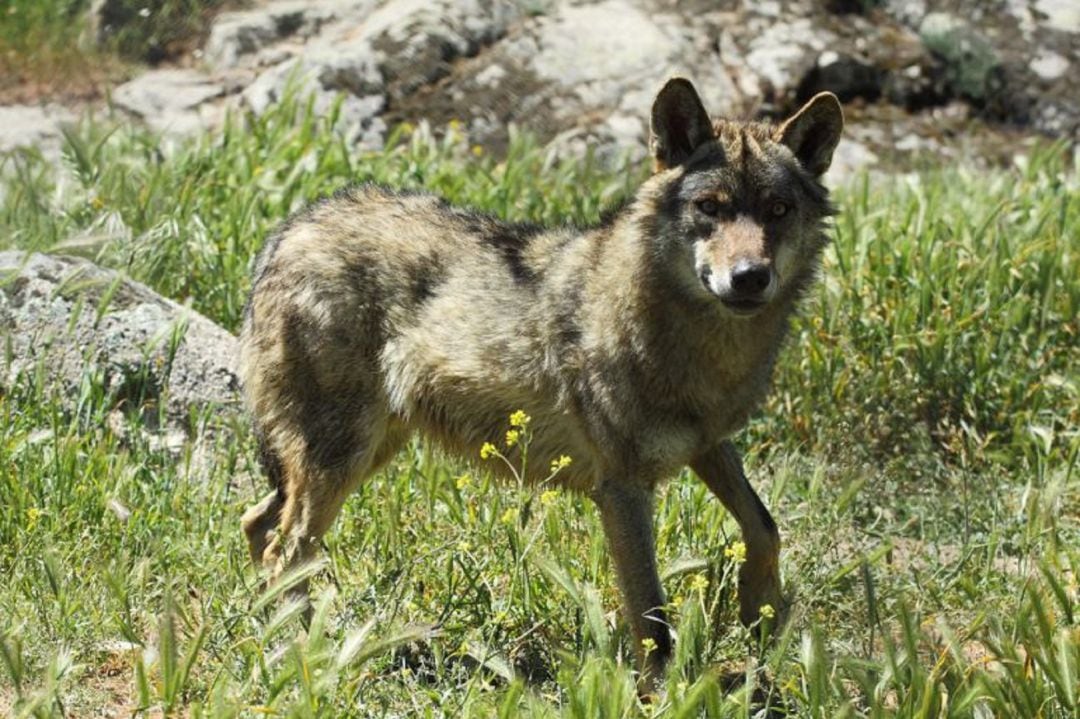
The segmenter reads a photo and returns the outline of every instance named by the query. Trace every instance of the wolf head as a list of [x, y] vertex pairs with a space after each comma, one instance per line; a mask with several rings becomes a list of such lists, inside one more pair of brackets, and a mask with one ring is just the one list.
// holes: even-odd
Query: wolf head
[[814, 97], [791, 118], [777, 126], [710, 119], [691, 82], [675, 77], [661, 89], [652, 108], [650, 146], [656, 172], [653, 181], [658, 203], [653, 234], [671, 261], [666, 264], [676, 273], [680, 286], [700, 299], [719, 303], [727, 312], [742, 316], [754, 315], [782, 297], [789, 297], [812, 278], [824, 240], [822, 222], [830, 213], [827, 192], [819, 180], [829, 166], [843, 126], [842, 110], [836, 96], [826, 92]]

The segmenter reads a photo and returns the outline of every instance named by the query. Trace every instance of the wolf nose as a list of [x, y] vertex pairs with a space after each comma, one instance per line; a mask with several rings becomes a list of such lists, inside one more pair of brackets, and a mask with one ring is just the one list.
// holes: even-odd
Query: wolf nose
[[751, 296], [761, 294], [770, 284], [772, 277], [771, 269], [768, 265], [757, 263], [743, 262], [736, 265], [731, 274], [731, 287], [738, 295]]

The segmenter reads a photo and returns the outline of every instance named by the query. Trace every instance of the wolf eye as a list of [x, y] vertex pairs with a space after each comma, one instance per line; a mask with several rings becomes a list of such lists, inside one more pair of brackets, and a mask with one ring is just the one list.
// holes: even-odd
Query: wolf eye
[[709, 216], [715, 216], [719, 213], [720, 207], [719, 203], [716, 200], [709, 198], [698, 200], [695, 203], [699, 211]]
[[787, 214], [790, 208], [784, 201], [777, 201], [772, 204], [770, 211], [773, 217], [781, 217]]

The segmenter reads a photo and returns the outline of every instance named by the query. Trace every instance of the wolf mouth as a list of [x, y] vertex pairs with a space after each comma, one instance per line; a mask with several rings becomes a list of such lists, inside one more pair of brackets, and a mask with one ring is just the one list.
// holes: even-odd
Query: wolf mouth
[[763, 308], [767, 304], [765, 300], [761, 299], [723, 299], [722, 301], [725, 306], [736, 314], [748, 316], [755, 314]]

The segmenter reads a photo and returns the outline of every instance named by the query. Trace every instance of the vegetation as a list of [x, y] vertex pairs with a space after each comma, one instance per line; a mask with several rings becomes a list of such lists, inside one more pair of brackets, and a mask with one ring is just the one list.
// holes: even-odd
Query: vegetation
[[[845, 717], [1076, 717], [1080, 711], [1080, 493], [1077, 480], [1080, 283], [1077, 278], [1080, 171], [1067, 150], [1049, 146], [1008, 170], [938, 169], [844, 189], [823, 276], [796, 323], [769, 404], [742, 437], [751, 476], [779, 520], [785, 543], [782, 570], [795, 601], [789, 623], [761, 646], [737, 622], [734, 595], [739, 536], [733, 520], [689, 472], [672, 479], [659, 496], [656, 519], [659, 553], [679, 641], [662, 698], [644, 706], [635, 697], [631, 655], [596, 512], [580, 497], [493, 485], [478, 454], [476, 466], [459, 466], [418, 441], [351, 499], [327, 543], [327, 563], [315, 579], [318, 608], [311, 631], [303, 632], [296, 609], [261, 591], [239, 530], [239, 515], [263, 486], [247, 426], [210, 415], [192, 418], [198, 435], [171, 451], [129, 417], [119, 431], [99, 378], [89, 372], [75, 401], [61, 402], [34, 376], [15, 377], [0, 398], [0, 712], [19, 717], [89, 714], [93, 711], [201, 716], [750, 716]], [[10, 247], [91, 254], [236, 329], [247, 288], [250, 260], [270, 228], [292, 210], [345, 184], [369, 180], [431, 190], [508, 218], [587, 223], [632, 191], [644, 169], [605, 170], [590, 161], [558, 160], [519, 135], [501, 162], [473, 151], [452, 127], [441, 140], [424, 128], [401, 128], [382, 153], [360, 152], [334, 132], [335, 120], [292, 98], [261, 118], [233, 118], [222, 133], [168, 150], [138, 129], [88, 124], [68, 135], [64, 158], [72, 179], [61, 183], [32, 152], [9, 156], [0, 172], [0, 241]]]
[[126, 62], [155, 63], [175, 57], [191, 49], [193, 42], [206, 33], [211, 15], [229, 0], [108, 0], [100, 4], [96, 18], [89, 16], [90, 0], [0, 0], [0, 96], [10, 95], [25, 101], [44, 95], [92, 96], [100, 93], [106, 81], [124, 74]]

